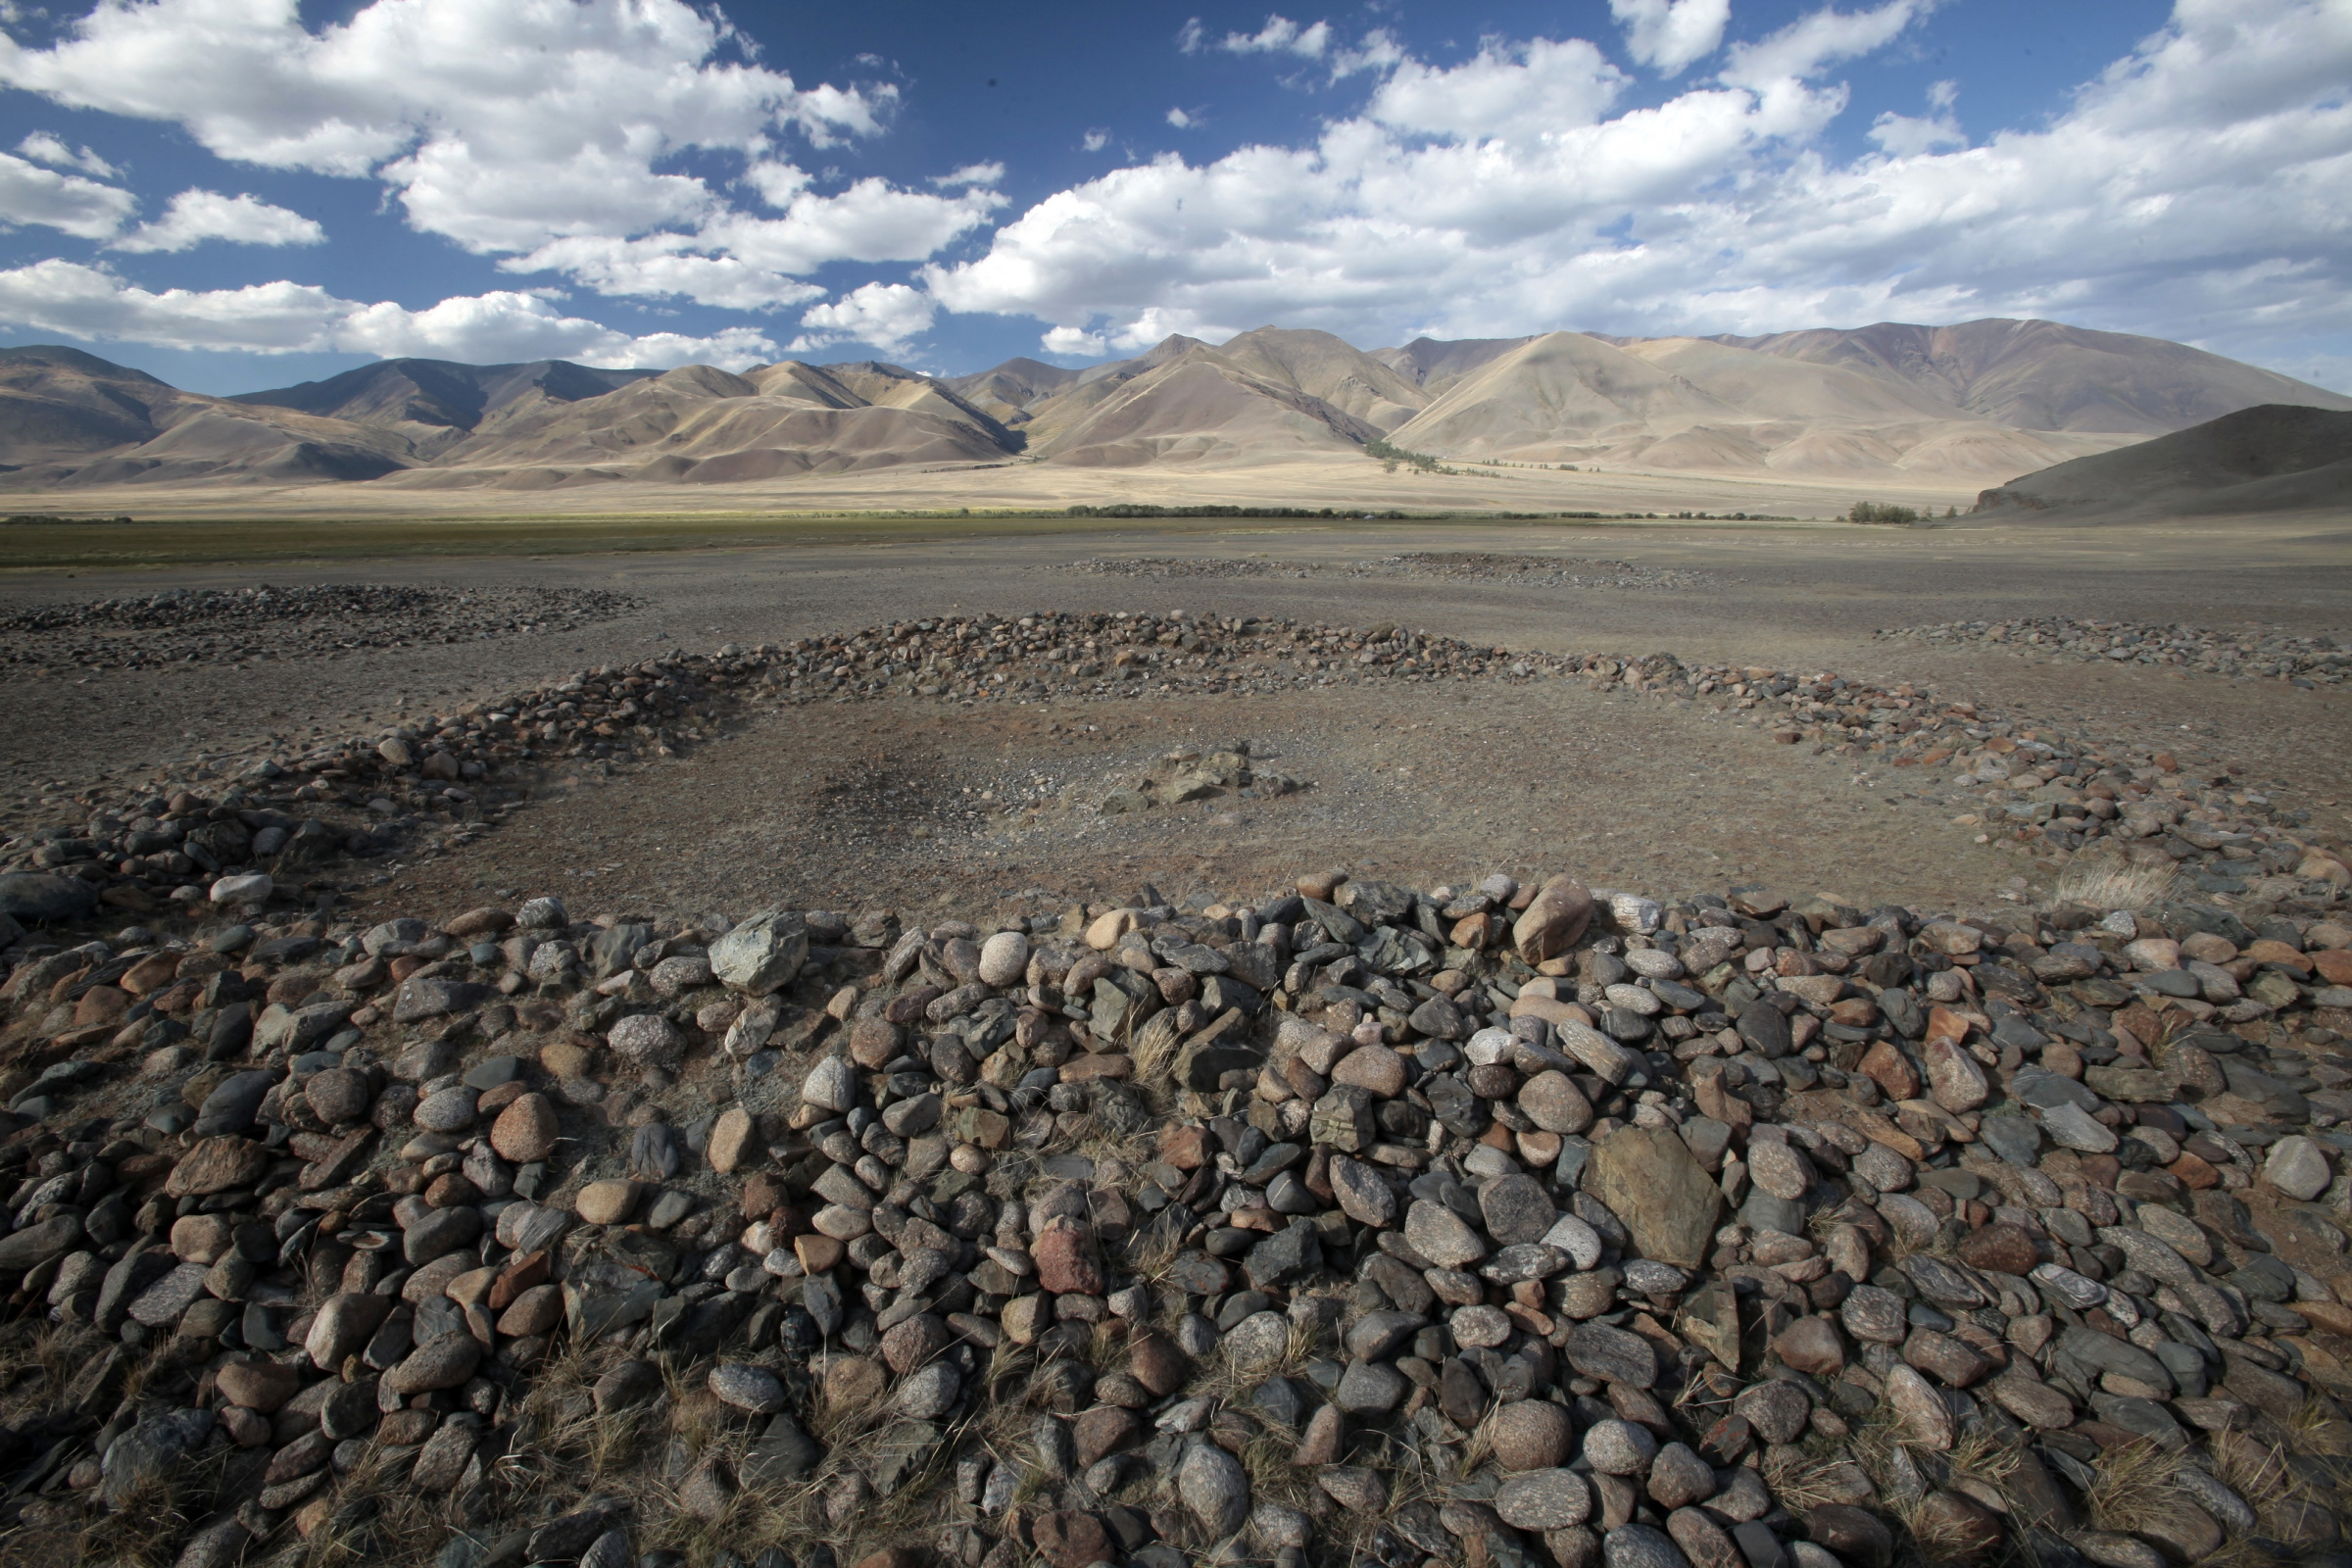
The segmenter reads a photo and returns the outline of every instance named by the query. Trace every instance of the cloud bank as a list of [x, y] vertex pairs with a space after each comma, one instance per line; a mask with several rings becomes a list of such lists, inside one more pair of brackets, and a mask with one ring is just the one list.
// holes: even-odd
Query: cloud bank
[[[1271, 321], [1325, 327], [1357, 340], [1519, 333], [1565, 326], [1631, 332], [1761, 331], [1827, 322], [2054, 314], [2115, 327], [2244, 344], [2352, 329], [2344, 191], [2352, 188], [2352, 0], [2180, 0], [2169, 23], [2082, 88], [2046, 125], [1968, 139], [1946, 87], [1923, 117], [1882, 117], [1871, 155], [1841, 163], [1822, 151], [1822, 133], [1849, 102], [1833, 69], [1899, 39], [1930, 11], [1926, 0], [1896, 0], [1865, 10], [1816, 12], [1770, 35], [1728, 47], [1719, 72], [1652, 107], [1619, 108], [1631, 79], [1589, 40], [1494, 41], [1454, 67], [1396, 60], [1358, 114], [1332, 121], [1310, 144], [1247, 146], [1200, 165], [1171, 154], [1053, 193], [997, 229], [986, 255], [925, 273], [943, 307], [1041, 318], [1050, 350], [1129, 349], [1169, 327], [1212, 338]], [[1716, 50], [1722, 7], [1703, 0], [1617, 0], [1632, 58], [1665, 73]]]
[[222, 291], [143, 290], [101, 269], [53, 260], [0, 271], [0, 318], [37, 330], [95, 340], [124, 340], [179, 349], [234, 349], [257, 353], [334, 352], [509, 362], [560, 357], [598, 367], [664, 367], [703, 362], [736, 369], [775, 357], [777, 347], [753, 328], [732, 328], [706, 337], [665, 334], [631, 336], [588, 319], [564, 316], [537, 295], [506, 292], [448, 299], [422, 311], [338, 299], [322, 288], [280, 281]]
[[[1877, 114], [1856, 157], [1834, 152], [1826, 133], [1850, 108], [1842, 72], [1914, 36], [1936, 0], [1825, 5], [1763, 36], [1733, 37], [1729, 0], [1610, 0], [1613, 36], [1484, 40], [1466, 59], [1423, 60], [1392, 33], [1271, 13], [1254, 31], [1183, 27], [1174, 44], [1199, 69], [1264, 74], [1338, 105], [1304, 140], [1244, 145], [1211, 160], [1165, 152], [1009, 207], [1003, 166], [978, 162], [910, 185], [811, 173], [823, 148], [886, 133], [900, 98], [891, 84], [805, 85], [762, 60], [720, 13], [674, 0], [373, 0], [314, 27], [291, 0], [103, 0], [40, 47], [0, 34], [0, 81], [65, 106], [168, 123], [230, 163], [373, 182], [407, 223], [517, 278], [517, 286], [414, 308], [351, 302], [289, 280], [217, 291], [136, 289], [104, 267], [54, 260], [1, 274], [6, 319], [121, 339], [254, 349], [429, 340], [459, 358], [512, 357], [518, 342], [602, 363], [694, 353], [729, 364], [790, 332], [768, 324], [641, 338], [561, 312], [522, 280], [555, 278], [606, 298], [692, 302], [772, 322], [797, 312], [796, 353], [855, 341], [899, 355], [952, 312], [1034, 319], [1048, 352], [1077, 357], [1130, 350], [1176, 330], [1213, 339], [1270, 321], [1324, 327], [1360, 342], [1581, 328], [1642, 333], [1766, 331], [1816, 323], [2035, 314], [2176, 337], [2326, 373], [2294, 346], [2351, 330], [2352, 0], [2178, 0], [2169, 21], [2035, 125], [1971, 130], [1959, 83], [1940, 82], [1914, 111]], [[0, 157], [0, 219], [125, 253], [172, 254], [205, 242], [303, 248], [325, 237], [314, 220], [251, 196], [184, 189], [150, 220], [105, 158], [39, 130]], [[1214, 134], [1216, 116], [1179, 107], [1158, 133]], [[835, 292], [810, 277], [843, 265], [893, 270]]]

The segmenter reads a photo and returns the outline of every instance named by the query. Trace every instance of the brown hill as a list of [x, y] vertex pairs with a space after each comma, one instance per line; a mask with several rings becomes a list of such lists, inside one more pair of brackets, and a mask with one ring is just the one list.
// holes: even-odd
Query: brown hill
[[0, 350], [0, 458], [12, 470], [0, 475], [0, 489], [34, 492], [128, 483], [192, 484], [256, 477], [271, 482], [372, 479], [407, 466], [414, 459], [406, 440], [395, 434], [281, 409], [246, 409], [230, 401], [180, 391], [152, 376], [70, 348], [42, 345]]
[[1982, 493], [1975, 512], [2030, 512], [2063, 519], [2154, 514], [2225, 514], [2352, 507], [2352, 413], [2309, 407], [2267, 405], [2232, 413], [2203, 424], [2114, 451], [2058, 465]]
[[1237, 336], [1219, 347], [1218, 353], [1244, 370], [1269, 382], [1291, 387], [1382, 430], [1393, 430], [1408, 421], [1431, 401], [1430, 395], [1388, 366], [1327, 332], [1267, 326]]
[[1159, 361], [1136, 372], [1097, 378], [1042, 410], [1030, 426], [1034, 454], [1046, 461], [1085, 466], [1130, 466], [1166, 463], [1250, 463], [1289, 457], [1309, 450], [1358, 447], [1381, 436], [1382, 429], [1302, 390], [1291, 382], [1255, 373], [1222, 353], [1190, 339], [1171, 338], [1130, 368]]
[[[1526, 461], [1580, 461], [1605, 454], [1621, 460], [1630, 455], [1629, 442], [1642, 451], [1704, 425], [1737, 425], [1744, 419], [1740, 411], [1666, 370], [1587, 334], [1556, 332], [1526, 340], [1469, 371], [1393, 436], [1398, 447], [1452, 457], [1509, 457]], [[1716, 452], [1732, 466], [1747, 466], [1749, 459], [1703, 440], [1690, 444], [1692, 459]], [[1699, 466], [1727, 466], [1721, 461], [1705, 461]]]
[[2043, 469], [2269, 403], [2352, 411], [2352, 399], [2175, 343], [2036, 321], [1986, 320], [1940, 328], [1893, 323], [1755, 337], [1629, 339], [1561, 331], [1521, 339], [1430, 340], [1365, 354], [1327, 332], [1262, 326], [1216, 346], [1176, 334], [1135, 358], [1070, 370], [1020, 358], [968, 377], [939, 378], [874, 360], [818, 367], [791, 360], [735, 374], [710, 368], [602, 370], [559, 361], [481, 367], [422, 359], [390, 360], [318, 382], [225, 399], [195, 395], [72, 348], [0, 349], [0, 486], [20, 492], [124, 483], [289, 483], [333, 478], [436, 487], [724, 478], [1029, 458], [1076, 466], [1250, 464], [1315, 451], [1349, 453], [1380, 437], [1435, 457], [1694, 472], [1760, 471], [1845, 476], [1895, 471], [1992, 479]]
[[1904, 381], [1982, 418], [2022, 429], [2147, 436], [2179, 430], [2244, 408], [2275, 403], [2352, 411], [2352, 398], [2178, 343], [2147, 337], [2097, 331], [2051, 321], [1991, 318], [1942, 327], [1883, 323], [1857, 329], [1813, 329], [1757, 337], [1718, 337], [1711, 341], [1777, 358], [1862, 369]]
[[1083, 377], [1080, 370], [1048, 366], [1034, 360], [1017, 357], [988, 370], [964, 376], [946, 378], [941, 384], [1011, 429], [1027, 422], [1032, 407], [1067, 390]]
[[[999, 462], [1008, 455], [992, 421], [926, 379], [895, 368], [866, 365], [819, 368], [788, 362], [739, 375], [696, 365], [643, 379], [603, 397], [571, 405], [541, 401], [445, 451], [434, 466], [402, 475], [395, 482], [408, 487], [442, 489], [480, 485], [522, 490], [626, 480], [714, 482], [916, 464]], [[875, 402], [866, 392], [899, 401]]]
[[1529, 337], [1440, 341], [1422, 337], [1400, 347], [1376, 350], [1370, 356], [1433, 396], [1441, 395], [1465, 376], [1498, 357], [1531, 341]]
[[599, 369], [558, 360], [482, 367], [435, 360], [404, 358], [378, 362], [326, 379], [279, 389], [238, 395], [227, 400], [252, 406], [282, 408], [402, 434], [420, 458], [434, 456], [520, 404], [575, 403], [599, 397], [659, 372], [643, 369]]

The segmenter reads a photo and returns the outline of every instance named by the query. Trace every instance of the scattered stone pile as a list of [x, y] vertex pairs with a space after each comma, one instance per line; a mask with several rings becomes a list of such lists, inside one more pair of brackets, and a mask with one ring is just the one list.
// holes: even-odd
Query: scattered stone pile
[[1682, 589], [1714, 585], [1731, 580], [1718, 573], [1681, 568], [1650, 566], [1623, 561], [1474, 552], [1416, 552], [1401, 554], [1348, 568], [1347, 574], [1360, 576], [1390, 574], [1438, 577], [1463, 581], [1495, 581], [1527, 586], [1555, 586], [1575, 588]]
[[1879, 630], [1876, 636], [1942, 645], [1969, 643], [2004, 646], [2057, 660], [2162, 665], [2233, 676], [2281, 680], [2306, 688], [2343, 683], [2352, 670], [2352, 642], [2338, 636], [2292, 637], [2280, 632], [2231, 633], [2188, 626], [2045, 616], [1993, 621], [1982, 620]]
[[1955, 915], [1737, 890], [1666, 904], [1558, 878], [1417, 891], [1330, 873], [1251, 904], [1137, 899], [979, 924], [773, 909], [734, 923], [575, 918], [553, 898], [448, 918], [24, 936], [0, 953], [9, 1311], [0, 1432], [11, 1551], [202, 1565], [357, 1557], [489, 1563], [875, 1562], [1174, 1568], [1199, 1558], [1689, 1568], [1881, 1568], [1920, 1558], [2166, 1568], [2229, 1549], [2334, 1564], [2352, 1486], [2352, 921], [2328, 883], [2295, 900]]
[[[840, 635], [599, 667], [545, 686], [298, 753], [213, 760], [237, 781], [216, 804], [186, 782], [158, 780], [145, 795], [82, 798], [90, 817], [30, 827], [0, 845], [0, 872], [55, 872], [76, 882], [30, 895], [0, 879], [0, 915], [85, 909], [96, 897], [134, 912], [202, 900], [210, 876], [230, 869], [299, 881], [336, 854], [379, 855], [423, 839], [464, 841], [560, 766], [619, 765], [671, 755], [719, 733], [751, 705], [908, 698], [961, 703], [1122, 700], [1227, 693], [1276, 694], [1335, 686], [1579, 678], [1601, 691], [1703, 704], [1730, 719], [1892, 768], [1959, 768], [1950, 781], [1983, 807], [1958, 821], [2055, 869], [2086, 847], [2146, 864], [2179, 865], [2200, 892], [2281, 893], [2276, 879], [2352, 881], [2340, 853], [2311, 842], [2308, 811], [2237, 786], [2225, 766], [2183, 767], [2174, 757], [2020, 722], [1909, 683], [1885, 687], [1829, 674], [1732, 664], [1687, 665], [1673, 655], [1516, 654], [1386, 623], [1366, 628], [1174, 612], [1164, 615], [1066, 612], [905, 621]], [[188, 843], [200, 816], [222, 842], [201, 854]]]
[[1641, 565], [1630, 562], [1539, 555], [1504, 555], [1477, 552], [1412, 552], [1362, 562], [1331, 564], [1274, 561], [1263, 558], [1094, 558], [1068, 563], [1051, 569], [1156, 579], [1267, 577], [1309, 578], [1320, 575], [1350, 577], [1434, 576], [1452, 580], [1505, 582], [1523, 586], [1552, 586], [1576, 588], [1679, 589], [1715, 584], [1727, 580], [1716, 573]]
[[345, 652], [466, 642], [504, 636], [569, 631], [642, 609], [642, 599], [607, 590], [546, 587], [445, 589], [391, 585], [347, 584], [239, 589], [180, 589], [140, 597], [43, 606], [0, 618], [0, 658], [17, 664], [133, 668], [227, 663], [253, 660], [335, 657]]
[[1162, 755], [1143, 776], [1109, 791], [1095, 808], [1102, 815], [1124, 814], [1211, 798], [1265, 799], [1291, 794], [1304, 787], [1298, 779], [1257, 766], [1247, 741], [1236, 741], [1212, 751], [1187, 745]]

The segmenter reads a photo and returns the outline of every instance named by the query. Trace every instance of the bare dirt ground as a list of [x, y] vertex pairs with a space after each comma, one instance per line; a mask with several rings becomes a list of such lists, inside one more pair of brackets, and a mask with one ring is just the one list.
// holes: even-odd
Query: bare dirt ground
[[[0, 822], [70, 818], [77, 790], [256, 743], [365, 730], [590, 666], [731, 642], [755, 644], [952, 611], [1063, 609], [1221, 612], [1364, 625], [1386, 620], [1511, 649], [1672, 654], [1903, 680], [2119, 742], [2190, 741], [2340, 828], [2352, 749], [2352, 696], [2269, 682], [2031, 662], [2003, 649], [1875, 642], [1877, 627], [2040, 612], [2336, 634], [2352, 628], [2352, 525], [2307, 520], [2082, 530], [1541, 525], [1244, 527], [1213, 533], [1117, 529], [1092, 536], [435, 563], [410, 561], [153, 574], [20, 574], [0, 581], [0, 609], [170, 587], [361, 581], [470, 587], [596, 587], [637, 596], [642, 610], [564, 633], [138, 670], [17, 666], [0, 692]], [[1982, 906], [2023, 869], [2017, 858], [1975, 847], [1937, 787], [1724, 724], [1701, 705], [1650, 703], [1555, 682], [961, 709], [925, 702], [803, 707], [758, 717], [692, 757], [608, 780], [589, 774], [465, 851], [390, 873], [405, 907], [439, 913], [484, 901], [483, 890], [556, 891], [594, 910], [600, 884], [633, 908], [738, 913], [763, 904], [917, 906], [948, 891], [1124, 893], [1149, 876], [1167, 894], [1264, 885], [1306, 868], [1340, 864], [1418, 882], [1570, 864], [1598, 884], [1671, 893], [1753, 880], [1846, 898]], [[1337, 566], [1413, 551], [1476, 551], [1629, 562], [1672, 587], [1560, 586], [1442, 574], [1136, 575], [1059, 570], [1073, 560], [1127, 555]], [[1213, 801], [1136, 816], [1102, 817], [1091, 806], [1170, 747], [1239, 739], [1313, 788], [1282, 801]], [[998, 812], [1014, 796], [1066, 803], [1007, 819]]]

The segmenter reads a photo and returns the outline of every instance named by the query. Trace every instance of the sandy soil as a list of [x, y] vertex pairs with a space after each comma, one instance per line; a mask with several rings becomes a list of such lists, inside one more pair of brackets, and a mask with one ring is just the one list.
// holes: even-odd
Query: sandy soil
[[1422, 473], [1340, 451], [1278, 460], [1208, 466], [1090, 467], [1018, 461], [993, 465], [892, 468], [721, 485], [600, 483], [546, 490], [430, 489], [354, 484], [276, 488], [244, 484], [173, 489], [140, 486], [72, 491], [22, 503], [23, 510], [54, 510], [71, 515], [444, 517], [861, 512], [906, 509], [1016, 509], [1138, 503], [1163, 505], [1243, 504], [1311, 508], [1635, 513], [1738, 512], [1813, 518], [1843, 516], [1856, 500], [1870, 499], [1936, 510], [1971, 507], [1979, 493], [2008, 475], [1688, 472], [1613, 467], [1576, 471], [1472, 464], [1453, 472]]
[[[2097, 530], [1484, 526], [1275, 528], [1174, 534], [1140, 527], [1058, 539], [271, 569], [268, 579], [613, 586], [645, 599], [643, 612], [563, 635], [161, 671], [47, 671], [0, 688], [0, 813], [15, 823], [70, 815], [73, 790], [179, 758], [448, 709], [580, 667], [683, 647], [768, 641], [949, 610], [1183, 609], [1369, 623], [1386, 619], [1505, 647], [1674, 654], [1915, 680], [2117, 741], [2190, 737], [2333, 821], [2352, 742], [2352, 697], [2269, 683], [2031, 662], [2005, 650], [1874, 642], [1878, 626], [2040, 612], [2335, 633], [2352, 626], [2352, 554], [2340, 524]], [[1774, 745], [1691, 706], [1608, 697], [1561, 684], [1056, 705], [985, 712], [925, 704], [807, 707], [760, 717], [695, 758], [606, 782], [590, 776], [454, 857], [399, 869], [382, 893], [455, 909], [502, 887], [594, 899], [601, 882], [639, 907], [737, 912], [761, 903], [917, 905], [951, 887], [1125, 893], [1138, 877], [1247, 887], [1329, 863], [1427, 882], [1501, 869], [1571, 865], [1604, 884], [1683, 891], [1752, 879], [1873, 899], [1982, 905], [2026, 867], [1971, 842], [1934, 787], [1858, 774], [1851, 759]], [[1695, 587], [1624, 590], [1381, 577], [1132, 577], [1053, 569], [1073, 558], [1124, 554], [1344, 564], [1417, 549], [1553, 553], [1706, 572]], [[1091, 804], [1172, 745], [1241, 737], [1315, 787], [1287, 801], [1215, 802], [1119, 819], [1056, 808], [1004, 821], [994, 812], [1015, 791]], [[120, 592], [153, 577], [79, 574], [0, 581], [0, 605]], [[175, 583], [253, 582], [255, 572], [178, 573]]]

